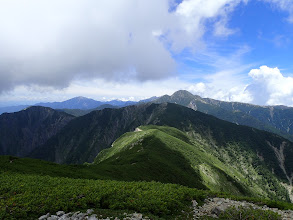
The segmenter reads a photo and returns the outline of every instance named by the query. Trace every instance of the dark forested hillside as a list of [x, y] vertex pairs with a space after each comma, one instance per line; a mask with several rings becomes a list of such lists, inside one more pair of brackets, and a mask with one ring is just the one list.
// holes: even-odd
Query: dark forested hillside
[[26, 109], [19, 112], [13, 113], [5, 113], [0, 116], [0, 155], [6, 155], [25, 156], [33, 150], [46, 142], [49, 138], [53, 136], [57, 133], [70, 121], [74, 118], [74, 117], [65, 113], [59, 112], [49, 108], [43, 107], [30, 107]]

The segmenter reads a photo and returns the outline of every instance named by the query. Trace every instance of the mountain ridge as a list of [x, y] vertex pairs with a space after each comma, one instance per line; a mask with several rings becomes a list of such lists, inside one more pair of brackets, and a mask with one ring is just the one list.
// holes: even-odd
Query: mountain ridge
[[[74, 110], [76, 109], [85, 111], [82, 114], [83, 115], [88, 113], [91, 111], [95, 110], [101, 106], [104, 105], [119, 107], [123, 107], [131, 105], [145, 103], [151, 101], [152, 101], [158, 97], [153, 96], [147, 99], [143, 99], [138, 101], [123, 101], [118, 99], [107, 101], [99, 101], [81, 96], [79, 96], [60, 102], [44, 102], [38, 103], [31, 105], [24, 105], [14, 106], [0, 107], [0, 114], [5, 113], [10, 113], [20, 111], [30, 106], [38, 106], [49, 107], [55, 109], [69, 109]], [[77, 116], [80, 116], [80, 114], [77, 114]]]
[[293, 107], [275, 106], [261, 106], [250, 104], [238, 102], [228, 102], [216, 100], [208, 98], [202, 98], [189, 92], [185, 90], [180, 90], [169, 96], [165, 95], [153, 101], [153, 103], [162, 103], [167, 102], [179, 104], [190, 108], [194, 110], [203, 112], [214, 116], [220, 119], [228, 121], [237, 124], [244, 125], [271, 132], [275, 133], [284, 137], [289, 140], [293, 141]]

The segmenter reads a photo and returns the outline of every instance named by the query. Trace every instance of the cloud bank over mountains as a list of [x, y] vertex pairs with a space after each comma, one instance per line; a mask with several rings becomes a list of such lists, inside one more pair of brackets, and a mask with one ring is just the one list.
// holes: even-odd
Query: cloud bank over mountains
[[[272, 69], [263, 66], [259, 69], [250, 71], [248, 76], [250, 83], [239, 82], [240, 78], [229, 78], [232, 67], [228, 66], [213, 75], [209, 74], [210, 78], [204, 77], [205, 81], [196, 83], [182, 79], [180, 63], [177, 58], [186, 53], [192, 58], [198, 53], [205, 53], [211, 42], [204, 38], [208, 32], [214, 39], [224, 39], [238, 33], [237, 28], [229, 26], [231, 15], [239, 5], [248, 5], [253, 0], [184, 0], [178, 3], [174, 0], [99, 0], [28, 0], [24, 1], [10, 0], [0, 0], [0, 101], [8, 98], [13, 90], [17, 92], [31, 94], [31, 90], [48, 91], [48, 86], [61, 92], [74, 91], [69, 94], [76, 94], [75, 88], [89, 90], [88, 94], [93, 94], [97, 87], [114, 96], [115, 88], [133, 88], [133, 92], [141, 88], [147, 88], [152, 96], [156, 91], [160, 93], [174, 91], [178, 89], [188, 89], [201, 95], [224, 100], [251, 102], [261, 104], [284, 104], [293, 105], [290, 85], [292, 78], [283, 76], [278, 69]], [[293, 22], [293, 3], [289, 0], [258, 0], [286, 13], [288, 23]], [[85, 82], [83, 87], [79, 85], [78, 81]], [[155, 88], [163, 84], [165, 88]], [[216, 79], [223, 83], [215, 83]]]
[[[219, 13], [224, 15], [225, 4], [233, 1], [220, 1], [217, 5], [211, 4], [212, 0], [204, 1], [183, 1], [174, 11], [170, 11], [170, 5], [168, 0], [150, 0], [146, 1], [132, 0], [123, 0], [119, 1], [107, 0], [98, 1], [90, 0], [29, 0], [25, 1], [3, 0], [0, 4], [0, 65], [1, 91], [13, 88], [15, 85], [26, 84], [34, 84], [61, 87], [69, 86], [70, 81], [76, 78], [100, 78], [117, 81], [121, 80], [136, 79], [140, 81], [161, 79], [176, 74], [176, 65], [168, 48], [168, 44], [175, 51], [180, 51], [187, 47], [193, 47], [196, 51], [196, 46], [204, 31], [202, 20], [218, 16]], [[198, 4], [207, 4], [206, 10], [198, 11]]]
[[0, 92], [11, 89], [18, 85], [29, 85], [33, 84], [58, 87], [57, 88], [67, 87], [71, 81], [77, 78], [99, 78], [116, 81], [134, 79], [140, 81], [160, 79], [176, 75], [176, 62], [172, 57], [172, 53], [179, 53], [186, 48], [196, 52], [200, 47], [204, 47], [202, 37], [206, 31], [205, 22], [208, 20], [213, 23], [215, 35], [226, 35], [234, 32], [225, 26], [229, 14], [241, 0], [223, 0], [219, 1], [209, 0], [186, 0], [177, 5], [167, 0], [150, 0], [146, 1], [136, 0], [123, 0], [119, 1], [109, 0], [96, 1], [92, 0], [29, 0], [25, 1], [3, 0], [0, 3], [0, 80]]

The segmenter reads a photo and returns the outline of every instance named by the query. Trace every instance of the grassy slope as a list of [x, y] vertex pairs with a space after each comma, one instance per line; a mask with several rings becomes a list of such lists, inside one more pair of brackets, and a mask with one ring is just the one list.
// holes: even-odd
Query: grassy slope
[[[215, 149], [199, 138], [190, 138], [184, 133], [174, 128], [162, 126], [155, 126], [151, 125], [139, 127], [143, 130], [139, 132], [130, 132], [123, 135], [114, 142], [112, 147], [101, 152], [96, 158], [95, 163], [101, 166], [103, 170], [107, 170], [110, 172], [116, 172], [116, 175], [124, 175], [135, 179], [139, 178], [137, 173], [143, 174], [153, 172], [155, 178], [156, 172], [163, 173], [160, 169], [160, 165], [164, 166], [164, 163], [168, 164], [167, 170], [178, 170], [178, 162], [169, 154], [165, 153], [159, 157], [153, 156], [164, 151], [166, 147], [184, 158], [186, 162], [186, 167], [191, 165], [198, 180], [188, 184], [184, 180], [186, 186], [199, 187], [199, 181], [205, 186], [210, 190], [228, 192], [237, 195], [246, 195], [264, 197], [283, 200], [288, 198], [286, 190], [282, 187], [280, 183], [266, 168], [263, 163], [257, 166], [253, 166], [248, 158], [255, 154], [249, 151], [242, 151], [232, 144], [226, 148]], [[184, 161], [179, 156], [178, 156], [179, 161]], [[240, 158], [237, 162], [235, 158]], [[186, 171], [181, 166], [181, 170]], [[243, 154], [240, 157], [239, 153]], [[160, 164], [157, 162], [164, 162]], [[132, 174], [137, 176], [133, 177]]]

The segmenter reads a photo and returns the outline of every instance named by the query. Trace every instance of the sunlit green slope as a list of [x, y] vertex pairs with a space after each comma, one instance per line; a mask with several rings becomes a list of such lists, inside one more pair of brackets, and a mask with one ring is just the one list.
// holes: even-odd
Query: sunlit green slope
[[[141, 126], [134, 132], [129, 132], [124, 134], [113, 143], [111, 148], [102, 151], [94, 161], [101, 169], [117, 175], [136, 180], [142, 179], [147, 180], [154, 180], [172, 182], [199, 188], [203, 185], [207, 188], [214, 191], [222, 191], [238, 195], [258, 196], [279, 199], [288, 199], [287, 191], [281, 185], [279, 180], [269, 172], [264, 164], [260, 165], [257, 169], [250, 164], [250, 160], [245, 162], [240, 157], [253, 156], [253, 152], [244, 152], [240, 156], [241, 150], [237, 151], [237, 146], [231, 146], [231, 149], [217, 149], [213, 148], [202, 139], [198, 137], [194, 138], [175, 128], [163, 126]], [[228, 158], [225, 160], [221, 160], [220, 153]], [[225, 153], [229, 153], [228, 157]], [[238, 162], [235, 158], [239, 158]]]

